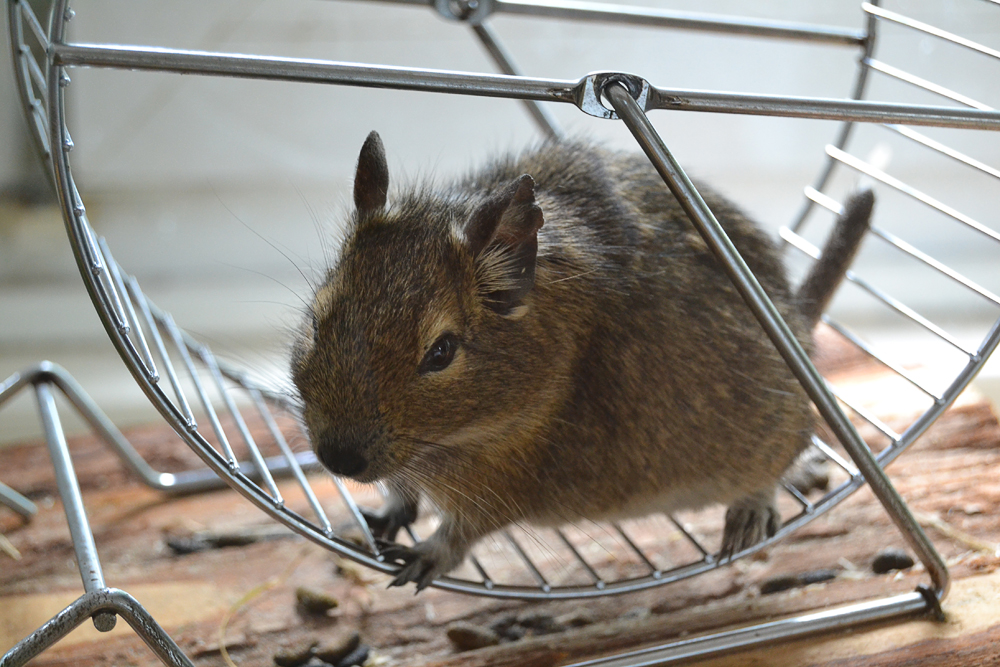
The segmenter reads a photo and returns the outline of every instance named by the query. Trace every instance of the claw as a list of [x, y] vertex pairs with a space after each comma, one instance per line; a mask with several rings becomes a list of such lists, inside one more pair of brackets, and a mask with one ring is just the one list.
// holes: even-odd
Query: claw
[[366, 521], [374, 536], [378, 538], [383, 538], [389, 541], [394, 541], [398, 532], [415, 521], [417, 517], [418, 509], [416, 500], [400, 494], [390, 492], [389, 498], [385, 505], [378, 510], [371, 510], [364, 508], [359, 508], [361, 514]]
[[720, 560], [730, 558], [735, 554], [749, 548], [774, 535], [781, 526], [780, 516], [773, 504], [773, 495], [760, 494], [742, 499], [730, 506], [726, 513], [722, 544], [719, 555]]
[[441, 573], [438, 562], [433, 554], [418, 547], [412, 547], [396, 544], [387, 544], [382, 553], [387, 561], [399, 564], [401, 568], [390, 582], [387, 587], [400, 587], [411, 582], [415, 582], [417, 592], [427, 588]]
[[429, 561], [424, 557], [411, 550], [406, 556], [409, 562], [405, 562], [396, 577], [389, 583], [389, 587], [393, 587], [402, 586], [410, 582], [416, 582], [417, 593], [429, 585], [435, 579], [432, 575], [434, 567], [434, 563]]
[[387, 561], [399, 563], [403, 565], [407, 565], [418, 559], [421, 556], [411, 547], [381, 540], [378, 540], [377, 543], [380, 549], [380, 553]]

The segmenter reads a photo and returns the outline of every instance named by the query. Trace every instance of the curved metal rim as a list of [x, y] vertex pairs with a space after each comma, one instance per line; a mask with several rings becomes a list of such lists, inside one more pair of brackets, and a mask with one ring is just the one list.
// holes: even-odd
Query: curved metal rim
[[[93, 253], [92, 233], [75, 200], [75, 191], [66, 150], [53, 151], [51, 163], [74, 254], [90, 296], [113, 343], [141, 389], [173, 429], [196, 451], [206, 464], [243, 496], [296, 532], [318, 544], [381, 572], [394, 573], [397, 567], [376, 559], [351, 543], [326, 535], [314, 524], [283, 506], [276, 506], [252, 480], [240, 471], [232, 469], [223, 458], [185, 418], [157, 384], [152, 383], [143, 371], [139, 353], [124, 334], [91, 266], [88, 253]], [[714, 569], [730, 560], [719, 562], [709, 558], [664, 573], [590, 586], [551, 587], [548, 591], [536, 587], [497, 585], [492, 586], [446, 577], [435, 582], [435, 586], [448, 590], [497, 597], [524, 599], [560, 599], [590, 597], [629, 592], [666, 584]], [[909, 428], [896, 444], [879, 454], [879, 463], [884, 467], [915, 440], [948, 406], [979, 370], [1000, 339], [1000, 329], [996, 324], [979, 350], [978, 360], [970, 363], [949, 388], [951, 401], [939, 401]], [[827, 495], [822, 501], [786, 523], [772, 539], [736, 556], [735, 560], [772, 544], [833, 507], [864, 484], [863, 476], [855, 476]], [[48, 138], [51, 146], [64, 147], [68, 140], [64, 119], [63, 67], [50, 62], [48, 72]], [[49, 34], [53, 44], [62, 40], [66, 0], [56, 0]], [[861, 66], [855, 93], [860, 96], [864, 89], [865, 68]], [[846, 142], [850, 127], [849, 122], [842, 131], [841, 142]], [[10, 6], [15, 7], [18, 0], [10, 0]], [[27, 83], [19, 76], [19, 86]]]

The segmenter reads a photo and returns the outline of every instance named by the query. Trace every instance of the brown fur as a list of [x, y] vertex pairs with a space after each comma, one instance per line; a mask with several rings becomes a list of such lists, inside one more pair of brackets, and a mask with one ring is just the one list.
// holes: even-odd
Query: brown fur
[[[416, 498], [424, 493], [443, 513], [441, 528], [419, 547], [389, 552], [407, 563], [395, 583], [416, 581], [420, 588], [457, 565], [477, 539], [516, 520], [552, 524], [582, 519], [602, 519], [720, 503], [730, 504], [723, 551], [728, 554], [750, 546], [777, 528], [772, 496], [777, 481], [808, 443], [814, 424], [808, 399], [672, 195], [643, 156], [615, 153], [580, 143], [550, 143], [516, 158], [506, 158], [442, 191], [421, 188], [397, 193], [390, 208], [384, 205], [388, 177], [381, 145], [374, 133], [362, 151], [355, 187], [357, 208], [339, 258], [315, 296], [310, 320], [293, 350], [292, 376], [303, 403], [303, 418], [320, 459], [333, 470], [367, 482], [384, 480], [393, 492], [386, 510], [371, 521], [389, 537], [415, 516]], [[795, 300], [772, 242], [730, 203], [699, 185], [709, 205], [801, 343], [809, 350], [811, 322]], [[429, 352], [435, 345], [455, 355], [444, 369], [427, 371]], [[809, 302], [829, 296], [814, 285]], [[455, 348], [441, 342], [444, 334], [454, 335]], [[840, 275], [828, 279], [831, 293]]]

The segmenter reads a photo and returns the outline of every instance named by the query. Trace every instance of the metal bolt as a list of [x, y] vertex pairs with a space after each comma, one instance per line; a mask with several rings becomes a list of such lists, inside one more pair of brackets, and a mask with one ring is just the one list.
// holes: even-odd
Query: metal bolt
[[97, 612], [92, 618], [95, 628], [101, 632], [107, 632], [113, 629], [116, 625], [117, 617], [115, 613], [111, 612]]
[[450, 3], [450, 8], [454, 16], [462, 20], [467, 19], [476, 9], [479, 5], [478, 0], [452, 0]]
[[64, 21], [68, 22], [74, 18], [76, 14], [74, 10], [70, 8], [67, 8], [64, 13]]

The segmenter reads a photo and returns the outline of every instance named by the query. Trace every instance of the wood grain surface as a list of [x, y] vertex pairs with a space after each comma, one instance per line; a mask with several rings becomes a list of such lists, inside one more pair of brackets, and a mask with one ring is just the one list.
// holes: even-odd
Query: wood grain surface
[[[386, 589], [387, 577], [355, 566], [277, 526], [248, 502], [229, 489], [174, 499], [137, 484], [99, 441], [87, 437], [71, 440], [71, 449], [108, 585], [123, 589], [137, 598], [198, 666], [224, 665], [220, 645], [240, 667], [271, 665], [276, 651], [357, 631], [371, 650], [368, 664], [437, 666], [558, 665], [712, 631], [912, 590], [927, 579], [922, 566], [876, 576], [869, 566], [882, 549], [906, 546], [866, 488], [762, 555], [687, 581], [639, 593], [584, 601], [525, 603], [478, 598], [431, 589], [415, 596], [411, 590]], [[708, 665], [838, 666], [843, 665], [1000, 665], [1000, 513], [1000, 426], [986, 400], [969, 391], [910, 450], [889, 468], [889, 475], [947, 561], [954, 580], [944, 623], [918, 619], [743, 651], [698, 663]], [[83, 592], [46, 449], [39, 443], [27, 443], [3, 451], [0, 479], [39, 503], [40, 513], [29, 523], [0, 508], [0, 530], [20, 555], [18, 560], [0, 552], [0, 653], [5, 651]], [[123, 621], [112, 633], [100, 634], [88, 622], [31, 663], [35, 666], [155, 665], [160, 663]], [[897, 379], [821, 338], [820, 362], [827, 374], [855, 388], [887, 424], [904, 424], [915, 412], [896, 392]], [[164, 424], [129, 430], [126, 435], [156, 467], [169, 471], [199, 464], [197, 459]], [[480, 649], [458, 652], [446, 636], [447, 627], [459, 621], [482, 627], [531, 618], [523, 638]], [[177, 555], [166, 540], [207, 533], [264, 536], [248, 544]], [[834, 579], [765, 596], [759, 588], [773, 578], [822, 570], [833, 570]], [[340, 605], [325, 616], [309, 616], [296, 607], [295, 588], [303, 587], [335, 597]], [[336, 498], [331, 482], [317, 476], [314, 483], [321, 500]], [[293, 483], [280, 484], [292, 508], [305, 503]], [[540, 634], [538, 619], [550, 619], [551, 634]], [[241, 606], [239, 601], [255, 590], [260, 593]], [[223, 637], [219, 628], [230, 615]]]

